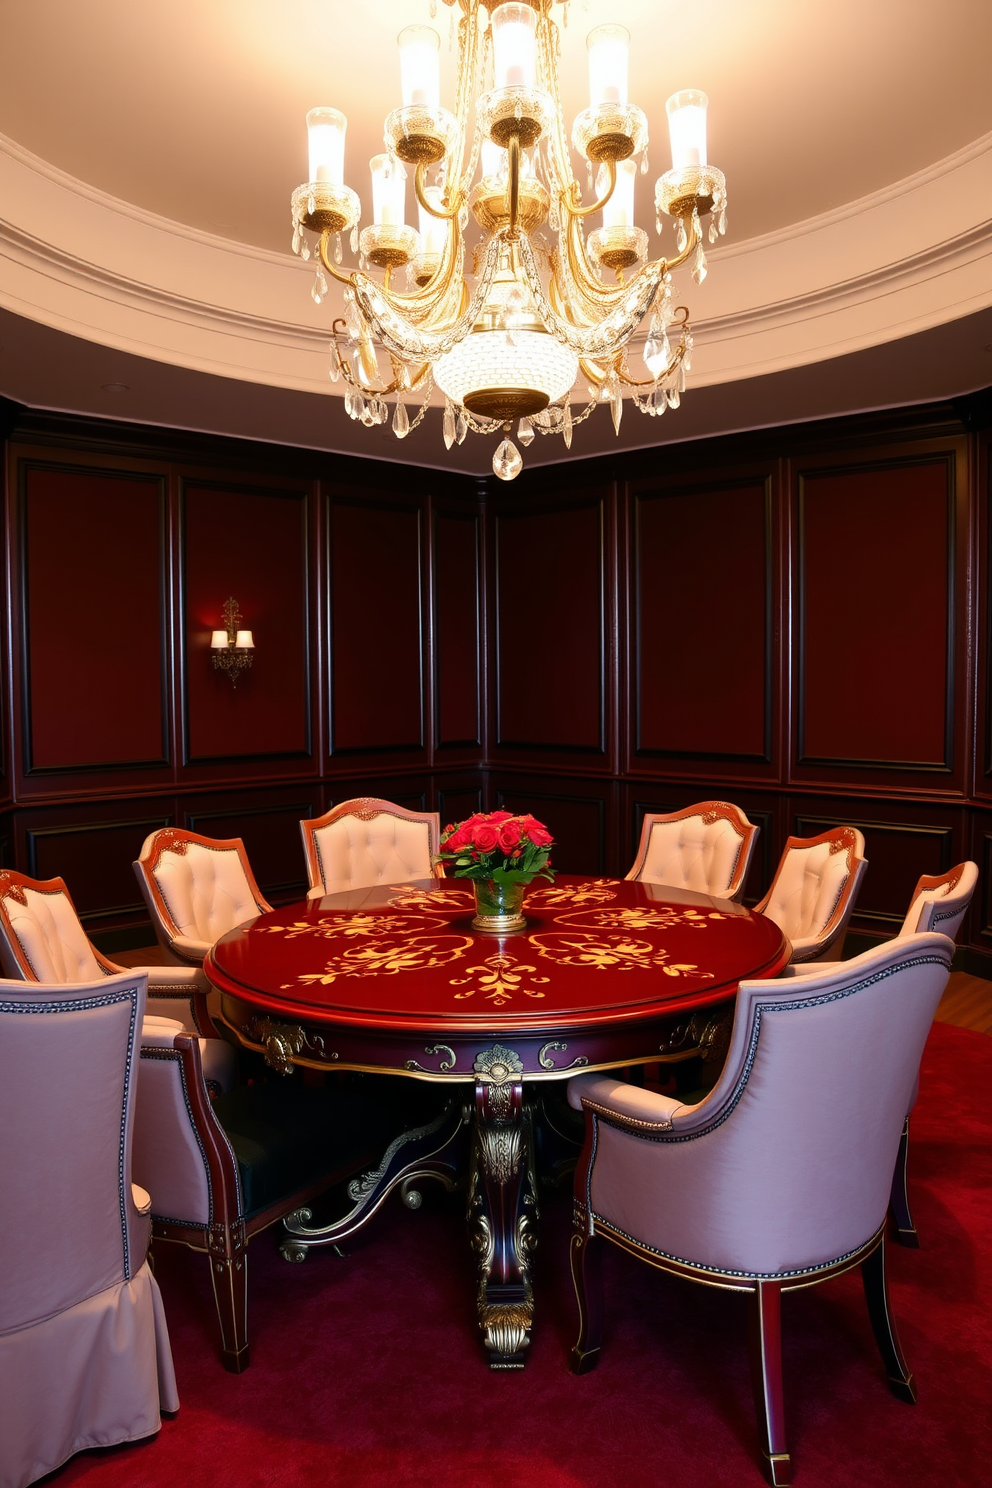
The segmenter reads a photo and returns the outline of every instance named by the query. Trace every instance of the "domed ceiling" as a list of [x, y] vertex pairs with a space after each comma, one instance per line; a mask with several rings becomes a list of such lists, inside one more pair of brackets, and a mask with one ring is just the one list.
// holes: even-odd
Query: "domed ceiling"
[[[395, 35], [406, 23], [431, 21], [432, 0], [174, 0], [156, 7], [127, 0], [13, 0], [0, 14], [0, 393], [22, 403], [484, 472], [492, 454], [485, 439], [445, 452], [436, 413], [401, 449], [384, 429], [366, 430], [343, 417], [340, 393], [327, 379], [327, 333], [341, 302], [311, 300], [312, 269], [291, 254], [289, 195], [307, 173], [305, 114], [315, 104], [332, 104], [349, 116], [345, 180], [369, 203], [367, 158], [382, 148], [382, 118], [400, 100]], [[950, 396], [992, 383], [992, 9], [987, 0], [948, 0], [939, 10], [915, 0], [837, 0], [830, 6], [777, 0], [570, 0], [563, 36], [563, 98], [567, 122], [587, 103], [585, 34], [598, 23], [621, 20], [632, 35], [630, 97], [647, 112], [652, 140], [650, 172], [638, 181], [637, 218], [653, 234], [653, 181], [669, 165], [664, 99], [681, 87], [703, 88], [710, 96], [709, 156], [728, 177], [728, 230], [699, 289], [683, 274], [697, 348], [684, 406], [663, 421], [625, 417], [619, 445], [635, 447], [751, 426]], [[570, 459], [616, 449], [611, 421], [603, 411], [577, 431]], [[452, 92], [451, 11], [438, 2], [443, 96]], [[568, 455], [557, 439], [529, 452], [528, 464]]]

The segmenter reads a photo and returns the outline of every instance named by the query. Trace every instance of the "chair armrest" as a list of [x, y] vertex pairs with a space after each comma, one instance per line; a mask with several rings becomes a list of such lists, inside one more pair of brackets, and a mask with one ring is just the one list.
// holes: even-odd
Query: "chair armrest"
[[675, 1116], [688, 1108], [681, 1102], [660, 1094], [619, 1081], [607, 1074], [589, 1074], [575, 1077], [567, 1083], [567, 1097], [570, 1105], [576, 1109], [590, 1108], [616, 1118], [638, 1131], [670, 1129]]
[[140, 969], [148, 974], [148, 1002], [158, 1002], [157, 1015], [170, 1016], [169, 1002], [174, 1002], [183, 1008], [184, 1025], [191, 1031], [213, 1038], [221, 1037], [219, 1031], [214, 1023], [208, 1003], [208, 995], [212, 990], [211, 985], [200, 965], [157, 965]]
[[172, 936], [170, 940], [170, 946], [173, 951], [186, 962], [201, 965], [204, 957], [211, 949], [214, 943], [183, 936]]
[[185, 1030], [181, 1021], [154, 1015], [146, 1014], [142, 1022], [140, 1044], [154, 1047], [173, 1048], [176, 1034], [182, 1034]]
[[209, 982], [199, 966], [187, 965], [153, 965], [139, 968], [142, 972], [147, 974], [149, 991], [160, 989], [184, 993], [189, 996], [198, 991], [208, 992], [210, 988]]
[[132, 1198], [134, 1205], [140, 1215], [147, 1216], [151, 1214], [151, 1198], [149, 1193], [143, 1188], [136, 1183], [132, 1182], [131, 1186]]
[[825, 948], [823, 940], [817, 936], [809, 936], [792, 939], [792, 963], [800, 963], [812, 958], [819, 951]]
[[324, 897], [325, 891], [322, 885], [318, 885], [309, 889], [306, 896], [308, 902], [319, 900]]

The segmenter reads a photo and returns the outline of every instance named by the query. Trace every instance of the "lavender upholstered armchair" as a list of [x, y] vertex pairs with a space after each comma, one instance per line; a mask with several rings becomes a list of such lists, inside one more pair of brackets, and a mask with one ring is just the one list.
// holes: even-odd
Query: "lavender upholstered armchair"
[[415, 812], [380, 798], [356, 798], [339, 803], [320, 818], [300, 821], [310, 886], [307, 898], [318, 899], [327, 894], [382, 884], [393, 884], [432, 877], [443, 877], [443, 871], [432, 862], [439, 848], [440, 822], [438, 813]]
[[0, 982], [0, 1305], [0, 1480], [6, 1488], [24, 1488], [81, 1450], [139, 1439], [160, 1429], [160, 1409], [175, 1411], [179, 1405], [161, 1297], [146, 1258], [150, 1235], [149, 1198], [131, 1182], [135, 1060], [145, 998], [145, 977], [134, 972], [62, 986]]
[[915, 1389], [890, 1318], [884, 1270], [884, 1226], [900, 1133], [932, 1017], [947, 981], [953, 947], [943, 935], [931, 933], [903, 938], [801, 979], [741, 983], [727, 1062], [713, 1090], [695, 1106], [596, 1074], [577, 1077], [568, 1084], [569, 1101], [586, 1112], [586, 1141], [576, 1177], [572, 1267], [580, 1313], [580, 1330], [571, 1365], [580, 1374], [598, 1362], [602, 1313], [598, 1287], [599, 1239], [606, 1238], [661, 1270], [748, 1294], [752, 1369], [766, 1475], [775, 1486], [790, 1482], [790, 1458], [785, 1439], [781, 1359], [780, 1294], [860, 1266], [872, 1325], [894, 1394], [914, 1401]]
[[645, 814], [637, 856], [627, 878], [692, 890], [732, 900], [740, 898], [759, 830], [734, 804], [718, 801], [707, 801], [667, 814]]
[[[966, 860], [939, 876], [922, 876], [916, 885], [910, 906], [897, 938], [903, 938], [934, 929], [954, 940], [957, 936], [977, 884], [978, 868], [974, 862]], [[904, 1246], [918, 1248], [920, 1239], [909, 1207], [908, 1183], [909, 1129], [910, 1117], [907, 1113], [900, 1144], [894, 1174], [891, 1195], [891, 1210], [897, 1237]], [[917, 1092], [914, 1085], [909, 1111], [915, 1103]]]
[[[0, 963], [6, 976], [26, 981], [69, 985], [122, 974], [126, 969], [106, 958], [88, 939], [63, 879], [38, 881], [12, 870], [0, 870]], [[189, 1033], [200, 1036], [200, 1051], [205, 1079], [214, 1091], [229, 1091], [236, 1077], [236, 1054], [231, 1045], [217, 1035], [208, 1010], [209, 983], [199, 968], [173, 965], [137, 968], [147, 978], [148, 992], [146, 1013], [175, 1020]]]

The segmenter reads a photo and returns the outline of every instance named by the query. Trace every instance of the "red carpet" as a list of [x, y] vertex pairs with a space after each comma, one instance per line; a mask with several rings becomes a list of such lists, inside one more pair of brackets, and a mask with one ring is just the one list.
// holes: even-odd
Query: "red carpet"
[[[427, 1187], [424, 1208], [411, 1214], [394, 1199], [375, 1231], [344, 1259], [320, 1251], [298, 1267], [282, 1262], [271, 1233], [251, 1243], [250, 1313], [253, 1365], [241, 1378], [224, 1373], [216, 1356], [212, 1299], [203, 1258], [166, 1246], [157, 1265], [172, 1332], [182, 1408], [149, 1442], [81, 1456], [45, 1481], [52, 1488], [164, 1488], [186, 1483], [220, 1488], [437, 1485], [441, 1488], [595, 1488], [603, 1485], [729, 1488], [759, 1483], [741, 1299], [656, 1274], [609, 1248], [606, 1269], [609, 1329], [599, 1370], [578, 1380], [565, 1363], [574, 1335], [574, 1307], [567, 1267], [568, 1193], [546, 1200], [537, 1278], [538, 1322], [526, 1371], [495, 1375], [485, 1367], [473, 1333], [471, 1270], [457, 1207]], [[913, 1129], [911, 1195], [923, 1249], [888, 1248], [894, 1310], [920, 1396], [915, 1408], [896, 1401], [886, 1389], [856, 1275], [784, 1299], [787, 1407], [796, 1483], [802, 1488], [916, 1488], [992, 1481], [990, 1414], [992, 1346], [990, 1186], [992, 1038], [937, 1024], [929, 1041]]]

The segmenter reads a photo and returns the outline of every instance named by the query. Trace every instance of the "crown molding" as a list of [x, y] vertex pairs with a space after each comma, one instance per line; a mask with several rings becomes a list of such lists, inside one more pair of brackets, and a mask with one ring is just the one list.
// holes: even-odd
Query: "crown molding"
[[[67, 174], [0, 134], [0, 305], [28, 319], [94, 342], [197, 371], [284, 388], [334, 394], [326, 373], [329, 322], [339, 310], [333, 299], [318, 309], [307, 292], [311, 269], [294, 257], [210, 234], [123, 201]], [[870, 347], [968, 315], [992, 302], [992, 141], [991, 132], [944, 159], [875, 193], [772, 233], [712, 250], [712, 273], [692, 298], [697, 343], [691, 382], [698, 386], [752, 377]]]

